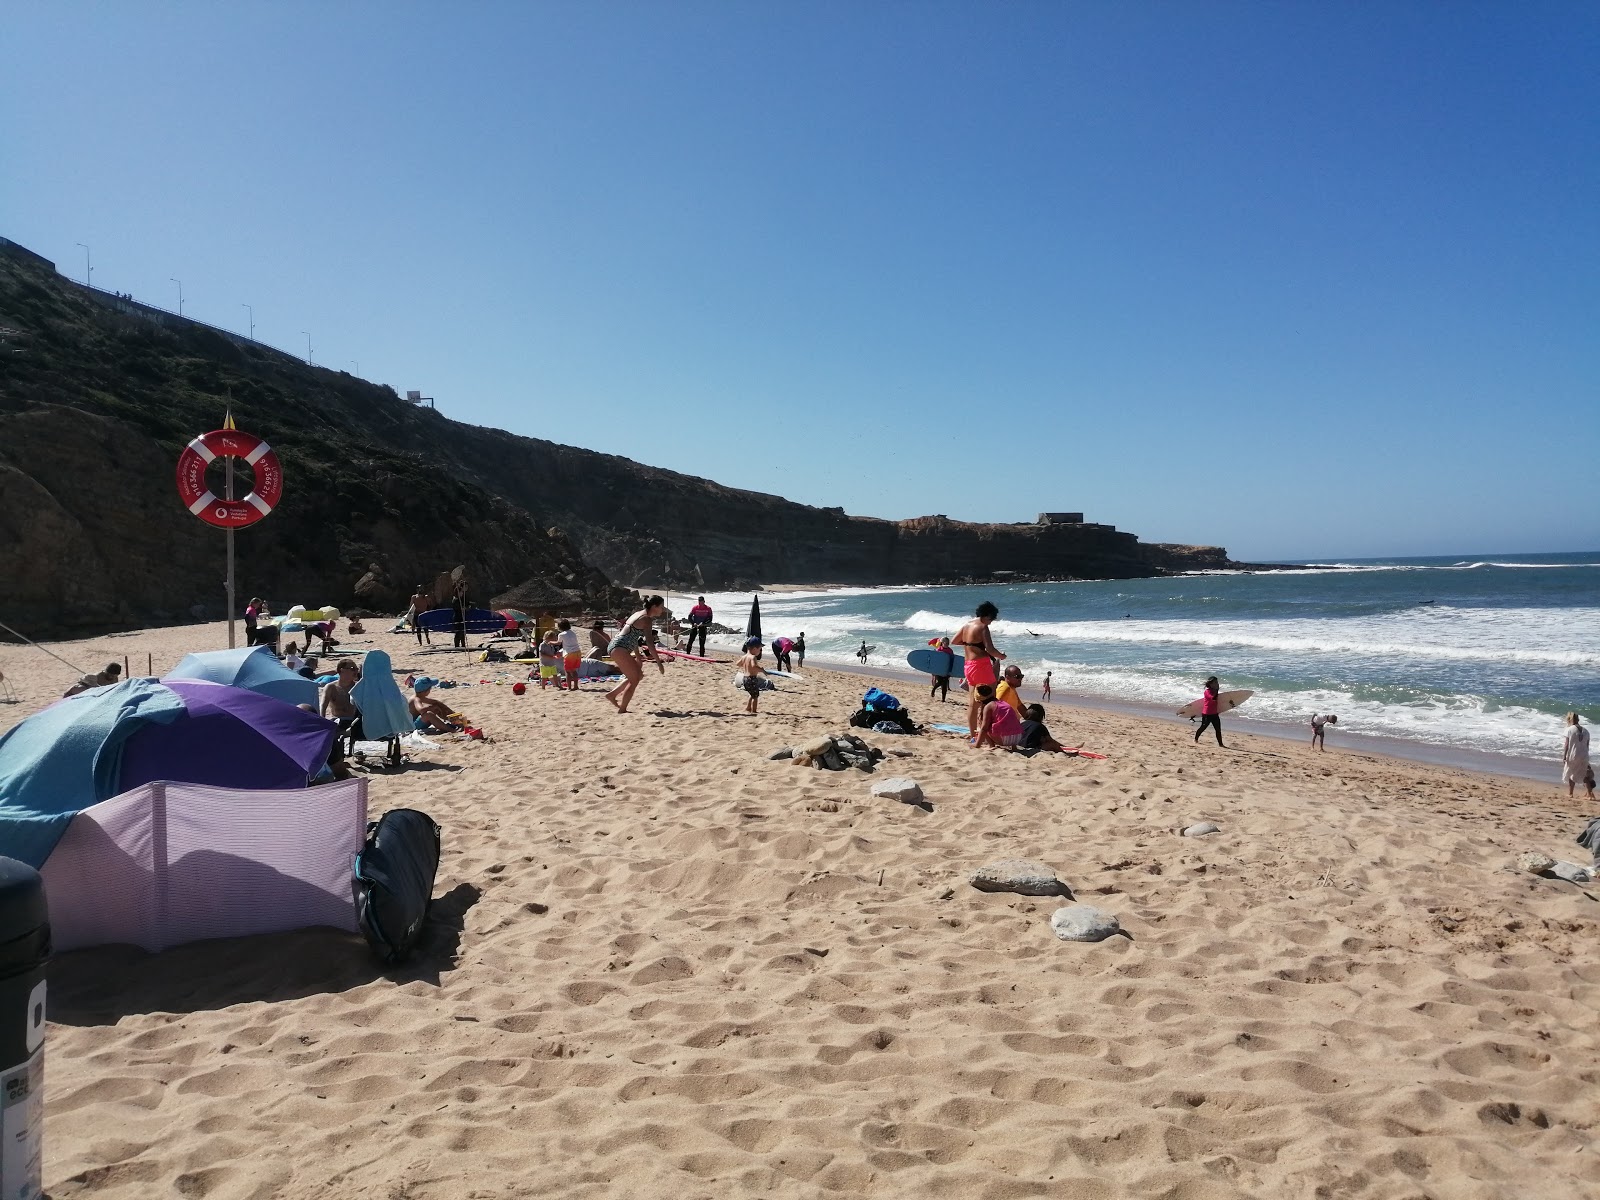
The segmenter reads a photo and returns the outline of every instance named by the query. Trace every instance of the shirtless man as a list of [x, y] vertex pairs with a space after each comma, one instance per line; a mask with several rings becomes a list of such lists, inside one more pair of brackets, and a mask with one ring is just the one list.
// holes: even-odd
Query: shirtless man
[[425, 591], [423, 585], [419, 583], [410, 601], [410, 609], [408, 617], [419, 645], [423, 644], [425, 637], [431, 646], [431, 637], [423, 627], [420, 619], [431, 603], [430, 597]]
[[341, 736], [350, 735], [356, 740], [363, 740], [360, 728], [360, 713], [351, 696], [351, 690], [361, 677], [356, 662], [347, 658], [339, 661], [336, 667], [336, 679], [324, 688], [321, 705], [321, 715], [339, 724]]
[[422, 676], [415, 679], [413, 685], [414, 696], [408, 703], [408, 710], [413, 718], [415, 729], [425, 732], [455, 732], [461, 727], [449, 719], [451, 709], [443, 702], [432, 698], [430, 694], [436, 682], [432, 677]]
[[961, 646], [965, 655], [963, 674], [969, 688], [968, 727], [970, 736], [976, 736], [980, 708], [979, 687], [996, 684], [995, 662], [1007, 657], [995, 648], [989, 629], [990, 624], [999, 617], [999, 610], [992, 602], [984, 601], [977, 606], [974, 619], [965, 623], [952, 639], [952, 648]]

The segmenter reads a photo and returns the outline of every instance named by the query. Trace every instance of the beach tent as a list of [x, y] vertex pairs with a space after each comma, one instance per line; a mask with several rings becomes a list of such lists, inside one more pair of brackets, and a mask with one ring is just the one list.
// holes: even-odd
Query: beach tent
[[762, 638], [762, 630], [758, 596], [753, 596], [751, 609], [747, 624], [746, 637]]
[[48, 897], [53, 943], [57, 951], [114, 943], [131, 944], [152, 952], [191, 941], [327, 926], [353, 932], [358, 929], [350, 868], [365, 839], [367, 781], [355, 779], [310, 789], [254, 791], [162, 782], [147, 783], [75, 815], [41, 869]]
[[336, 724], [258, 693], [204, 681], [131, 679], [56, 702], [0, 735], [0, 852], [39, 868], [78, 811], [154, 780], [264, 789], [303, 789], [328, 759]]
[[315, 707], [318, 701], [318, 690], [315, 682], [289, 670], [266, 645], [246, 648], [194, 653], [188, 655], [164, 678], [203, 680], [259, 693], [292, 705], [307, 704]]
[[366, 739], [380, 741], [410, 733], [413, 728], [413, 721], [403, 694], [394, 679], [389, 655], [383, 650], [370, 650], [365, 656], [362, 666], [362, 676], [352, 689], [351, 698], [362, 716], [362, 732]]

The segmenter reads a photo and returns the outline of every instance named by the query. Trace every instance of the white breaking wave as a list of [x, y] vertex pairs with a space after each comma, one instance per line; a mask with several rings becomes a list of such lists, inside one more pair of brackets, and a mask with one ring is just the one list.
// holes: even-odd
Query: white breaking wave
[[[1253, 649], [1307, 655], [1337, 654], [1370, 657], [1521, 663], [1570, 667], [1600, 667], [1600, 609], [1460, 609], [1430, 606], [1382, 616], [1342, 618], [1289, 618], [1274, 620], [1153, 621], [1136, 619], [1066, 622], [995, 621], [991, 627], [997, 639], [1024, 639], [1029, 632], [1069, 643], [1108, 643]], [[962, 618], [922, 609], [903, 621], [910, 630], [948, 632], [961, 626]]]

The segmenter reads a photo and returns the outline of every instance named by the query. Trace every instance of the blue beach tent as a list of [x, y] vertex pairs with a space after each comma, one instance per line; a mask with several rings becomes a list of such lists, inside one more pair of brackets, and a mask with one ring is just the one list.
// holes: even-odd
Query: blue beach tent
[[314, 707], [318, 704], [318, 689], [315, 682], [288, 669], [267, 646], [257, 646], [248, 648], [190, 653], [164, 678], [201, 680], [255, 692], [293, 705], [308, 704]]

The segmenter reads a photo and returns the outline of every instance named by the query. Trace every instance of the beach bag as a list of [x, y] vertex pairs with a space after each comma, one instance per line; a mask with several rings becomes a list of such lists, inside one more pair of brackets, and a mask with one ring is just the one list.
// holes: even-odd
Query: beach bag
[[418, 941], [431, 904], [431, 896], [440, 856], [440, 827], [427, 815], [414, 809], [395, 809], [368, 825], [365, 842], [354, 863], [354, 889], [359, 927], [380, 960], [389, 966], [406, 960]]
[[871, 687], [863, 696], [863, 708], [872, 711], [881, 711], [896, 710], [901, 707], [898, 699], [876, 687]]

